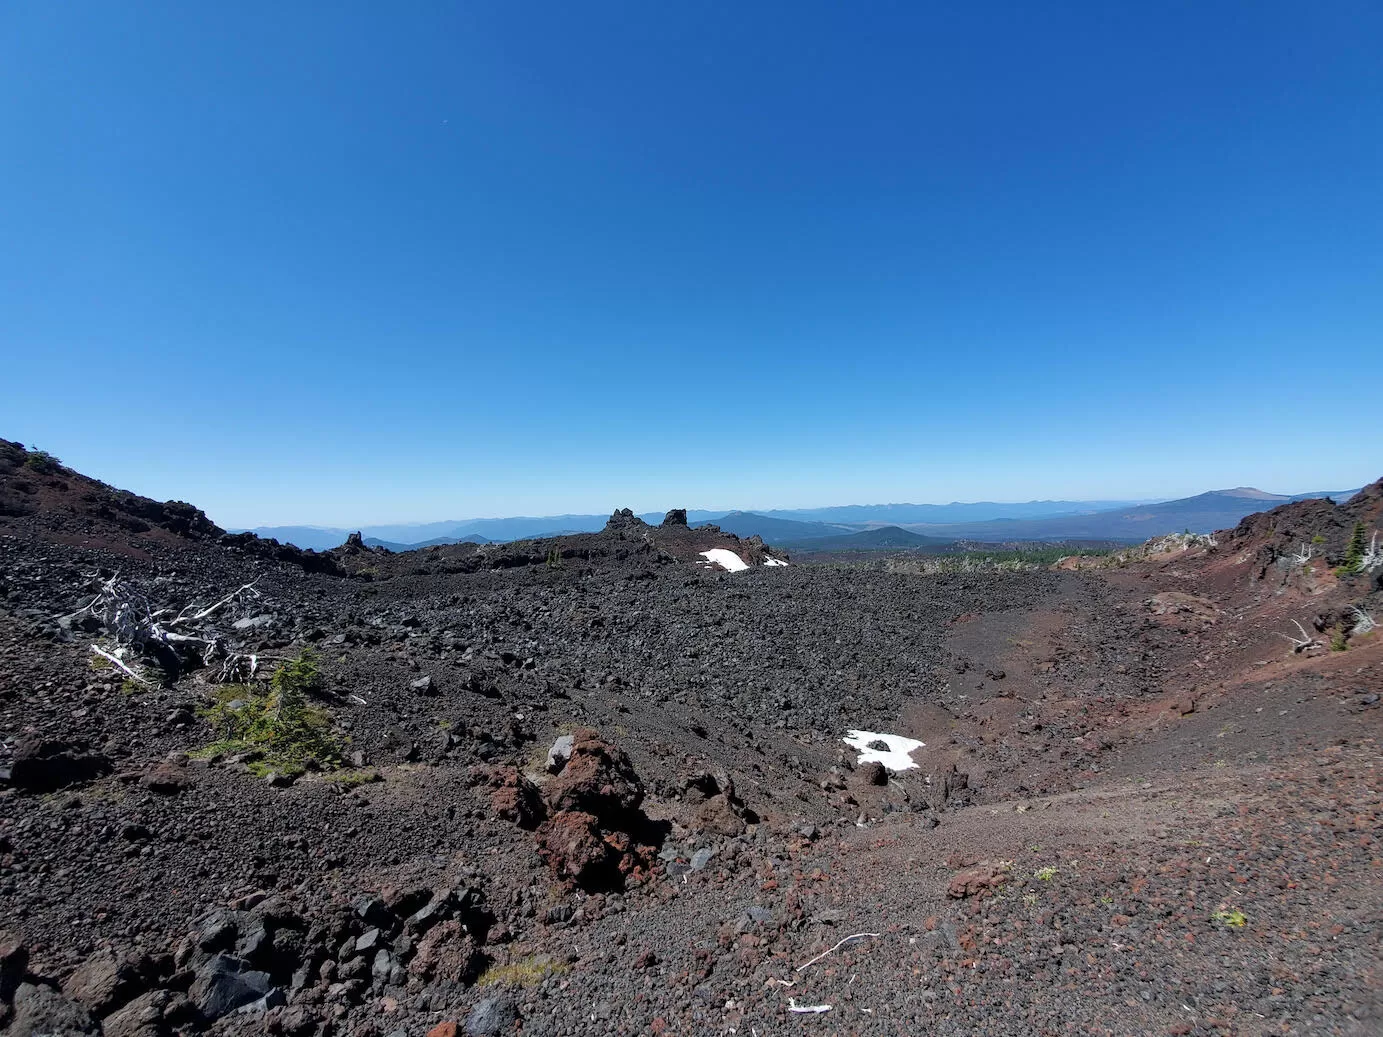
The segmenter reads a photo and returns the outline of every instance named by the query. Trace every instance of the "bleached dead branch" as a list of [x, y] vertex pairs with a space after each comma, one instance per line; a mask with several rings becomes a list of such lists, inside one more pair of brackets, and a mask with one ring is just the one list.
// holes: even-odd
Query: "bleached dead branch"
[[92, 652], [104, 659], [125, 673], [136, 682], [143, 684], [149, 683], [146, 678], [126, 664], [117, 654], [105, 650], [94, 644], [90, 646]]
[[1355, 621], [1351, 629], [1351, 634], [1360, 635], [1370, 633], [1378, 627], [1376, 620], [1357, 606], [1351, 606], [1351, 610], [1354, 614]]
[[1313, 556], [1313, 549], [1311, 545], [1303, 543], [1297, 555], [1289, 556], [1289, 561], [1293, 564], [1301, 566], [1307, 565]]
[[255, 589], [258, 579], [242, 586], [213, 604], [196, 611], [191, 616], [186, 614], [196, 606], [188, 606], [179, 615], [169, 622], [169, 627], [177, 626], [186, 623], [199, 623], [227, 605], [262, 598], [262, 594]]
[[1321, 647], [1321, 642], [1307, 632], [1299, 621], [1293, 620], [1301, 635], [1299, 639], [1288, 634], [1280, 633], [1277, 635], [1291, 642], [1293, 653], [1299, 653], [1313, 647]]
[[1383, 554], [1378, 545], [1378, 534], [1376, 530], [1372, 535], [1369, 547], [1361, 557], [1360, 562], [1360, 569], [1364, 572], [1370, 572], [1383, 567]]
[[796, 972], [800, 973], [811, 965], [821, 960], [845, 945], [859, 939], [880, 937], [880, 933], [862, 932], [845, 937], [830, 948], [796, 968]]
[[833, 1006], [829, 1004], [813, 1005], [798, 1005], [794, 998], [789, 997], [789, 1012], [796, 1014], [820, 1014], [831, 1011]]
[[257, 655], [230, 651], [225, 644], [225, 637], [209, 623], [217, 613], [229, 606], [246, 604], [263, 598], [253, 580], [208, 606], [188, 605], [169, 620], [170, 608], [152, 609], [146, 596], [138, 587], [117, 574], [104, 581], [95, 597], [85, 606], [63, 619], [70, 620], [88, 613], [96, 619], [115, 643], [114, 653], [92, 644], [92, 651], [108, 660], [142, 684], [149, 681], [123, 661], [124, 657], [152, 656], [163, 669], [176, 671], [186, 664], [215, 667], [216, 678], [224, 682], [251, 679], [257, 674], [260, 660]]

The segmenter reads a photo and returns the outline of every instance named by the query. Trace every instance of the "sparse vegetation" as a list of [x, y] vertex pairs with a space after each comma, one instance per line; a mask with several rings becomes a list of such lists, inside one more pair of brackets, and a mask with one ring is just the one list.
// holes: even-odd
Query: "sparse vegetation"
[[1228, 928], [1243, 929], [1247, 923], [1247, 916], [1237, 908], [1222, 906], [1211, 915], [1212, 920]]
[[1073, 548], [1068, 545], [1051, 545], [1007, 549], [973, 550], [942, 554], [916, 554], [888, 559], [886, 567], [889, 571], [928, 575], [940, 573], [971, 572], [1023, 572], [1044, 569], [1071, 557], [1102, 558], [1110, 556], [1110, 548]]
[[547, 955], [533, 955], [504, 964], [494, 964], [483, 973], [477, 982], [477, 986], [501, 985], [519, 987], [531, 987], [539, 985], [547, 978], [567, 972], [569, 968], [566, 963], [558, 961]]
[[215, 704], [201, 713], [217, 730], [220, 737], [194, 754], [204, 758], [220, 755], [246, 755], [248, 769], [259, 777], [273, 772], [294, 776], [310, 769], [336, 769], [341, 765], [340, 744], [333, 731], [333, 719], [327, 710], [307, 703], [308, 694], [321, 688], [321, 676], [312, 652], [306, 650], [298, 657], [280, 665], [272, 676], [267, 694], [246, 685], [224, 685], [218, 691]]
[[1058, 873], [1058, 869], [1054, 866], [1049, 865], [1038, 869], [1034, 872], [1034, 878], [1043, 881], [1051, 881]]
[[57, 457], [43, 450], [29, 450], [24, 461], [24, 466], [29, 469], [40, 474], [51, 474], [61, 469], [61, 463]]
[[1342, 625], [1337, 625], [1332, 632], [1330, 643], [1330, 647], [1332, 651], [1343, 652], [1348, 648], [1346, 631]]
[[351, 788], [367, 784], [378, 783], [384, 780], [380, 772], [374, 768], [360, 768], [333, 772], [330, 776], [330, 783], [346, 788]]

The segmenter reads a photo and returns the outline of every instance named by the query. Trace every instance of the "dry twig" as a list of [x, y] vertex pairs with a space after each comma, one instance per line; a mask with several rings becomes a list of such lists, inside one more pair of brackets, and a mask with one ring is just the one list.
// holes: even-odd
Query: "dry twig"
[[845, 937], [830, 948], [796, 968], [796, 972], [800, 973], [808, 967], [826, 957], [846, 944], [862, 938], [878, 938], [880, 933], [862, 932]]

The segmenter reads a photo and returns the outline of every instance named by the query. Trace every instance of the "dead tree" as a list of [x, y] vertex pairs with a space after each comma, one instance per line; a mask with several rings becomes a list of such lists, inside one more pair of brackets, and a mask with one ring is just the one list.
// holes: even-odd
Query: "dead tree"
[[1298, 654], [1312, 648], [1322, 647], [1322, 643], [1307, 632], [1299, 621], [1293, 620], [1301, 635], [1300, 639], [1289, 634], [1279, 633], [1279, 636], [1284, 638], [1292, 644], [1292, 653]]
[[150, 683], [143, 664], [151, 661], [172, 680], [189, 668], [213, 668], [218, 681], [248, 680], [255, 676], [260, 662], [258, 655], [234, 651], [227, 646], [227, 636], [215, 625], [219, 615], [228, 610], [239, 611], [263, 598], [252, 580], [209, 605], [190, 605], [174, 614], [172, 608], [152, 608], [146, 595], [135, 585], [116, 574], [104, 582], [90, 603], [64, 619], [89, 615], [95, 618], [114, 644], [112, 649], [93, 643], [90, 649], [139, 683]]

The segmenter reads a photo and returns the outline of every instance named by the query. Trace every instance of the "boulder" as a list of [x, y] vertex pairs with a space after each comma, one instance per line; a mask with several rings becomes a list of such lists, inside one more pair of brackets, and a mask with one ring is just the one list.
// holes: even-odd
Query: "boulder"
[[17, 787], [36, 792], [47, 792], [72, 785], [88, 782], [113, 772], [112, 764], [106, 757], [91, 751], [85, 742], [45, 737], [29, 731], [20, 737], [15, 747], [10, 782]]
[[612, 888], [619, 883], [619, 865], [621, 854], [616, 846], [607, 841], [595, 816], [581, 811], [564, 811], [554, 815], [538, 829], [536, 836], [538, 851], [556, 877], [567, 884], [594, 891]]
[[665, 527], [676, 526], [682, 526], [684, 527], [688, 525], [687, 513], [685, 509], [671, 509], [666, 512], [661, 525]]
[[605, 740], [593, 729], [581, 728], [574, 731], [570, 759], [560, 773], [548, 783], [544, 791], [546, 800], [553, 813], [567, 811], [592, 815], [607, 823], [615, 821], [638, 809], [643, 800], [644, 790], [627, 755], [621, 750]]
[[947, 893], [950, 898], [959, 899], [990, 893], [1002, 886], [1008, 879], [1008, 869], [1000, 864], [981, 863], [956, 873], [948, 885]]
[[548, 751], [546, 762], [546, 770], [551, 774], [557, 774], [562, 771], [571, 757], [575, 738], [569, 734], [558, 737]]
[[418, 941], [414, 955], [408, 964], [408, 972], [426, 982], [446, 981], [468, 985], [475, 981], [484, 963], [484, 959], [475, 941], [458, 920], [448, 920], [435, 925]]
[[175, 761], [164, 761], [149, 768], [140, 776], [140, 784], [152, 791], [161, 795], [177, 795], [189, 785], [189, 777], [185, 766], [179, 766]]
[[545, 804], [536, 786], [524, 776], [512, 764], [478, 768], [472, 773], [481, 778], [493, 790], [490, 797], [491, 807], [499, 818], [513, 822], [526, 829], [531, 830], [537, 827], [547, 815]]
[[97, 1017], [105, 1016], [138, 995], [143, 985], [138, 972], [131, 963], [118, 957], [108, 949], [89, 956], [64, 982], [61, 990], [68, 998], [84, 1007]]
[[87, 1010], [52, 987], [25, 982], [17, 988], [13, 1003], [13, 1014], [6, 1032], [10, 1037], [48, 1037], [53, 1034], [68, 1037], [101, 1033], [100, 1025]]
[[474, 1006], [465, 1021], [465, 1033], [470, 1037], [497, 1037], [497, 1035], [512, 1033], [518, 1023], [519, 1015], [517, 1006], [513, 998], [507, 994], [496, 994], [484, 998]]
[[24, 979], [28, 963], [28, 949], [17, 935], [8, 931], [0, 933], [0, 1003], [7, 1003], [12, 1000], [16, 991]]
[[199, 968], [188, 993], [189, 999], [204, 1020], [213, 1021], [235, 1010], [258, 1001], [268, 995], [272, 987], [269, 975], [263, 972], [251, 970], [244, 961], [225, 954], [216, 954]]
[[168, 1006], [173, 1000], [173, 995], [164, 990], [153, 990], [140, 995], [118, 1010], [106, 1016], [102, 1021], [102, 1037], [161, 1037], [169, 1031], [163, 1017]]
[[863, 764], [858, 768], [857, 773], [865, 784], [873, 786], [886, 786], [888, 782], [888, 772], [882, 763], [878, 761], [870, 761]]

